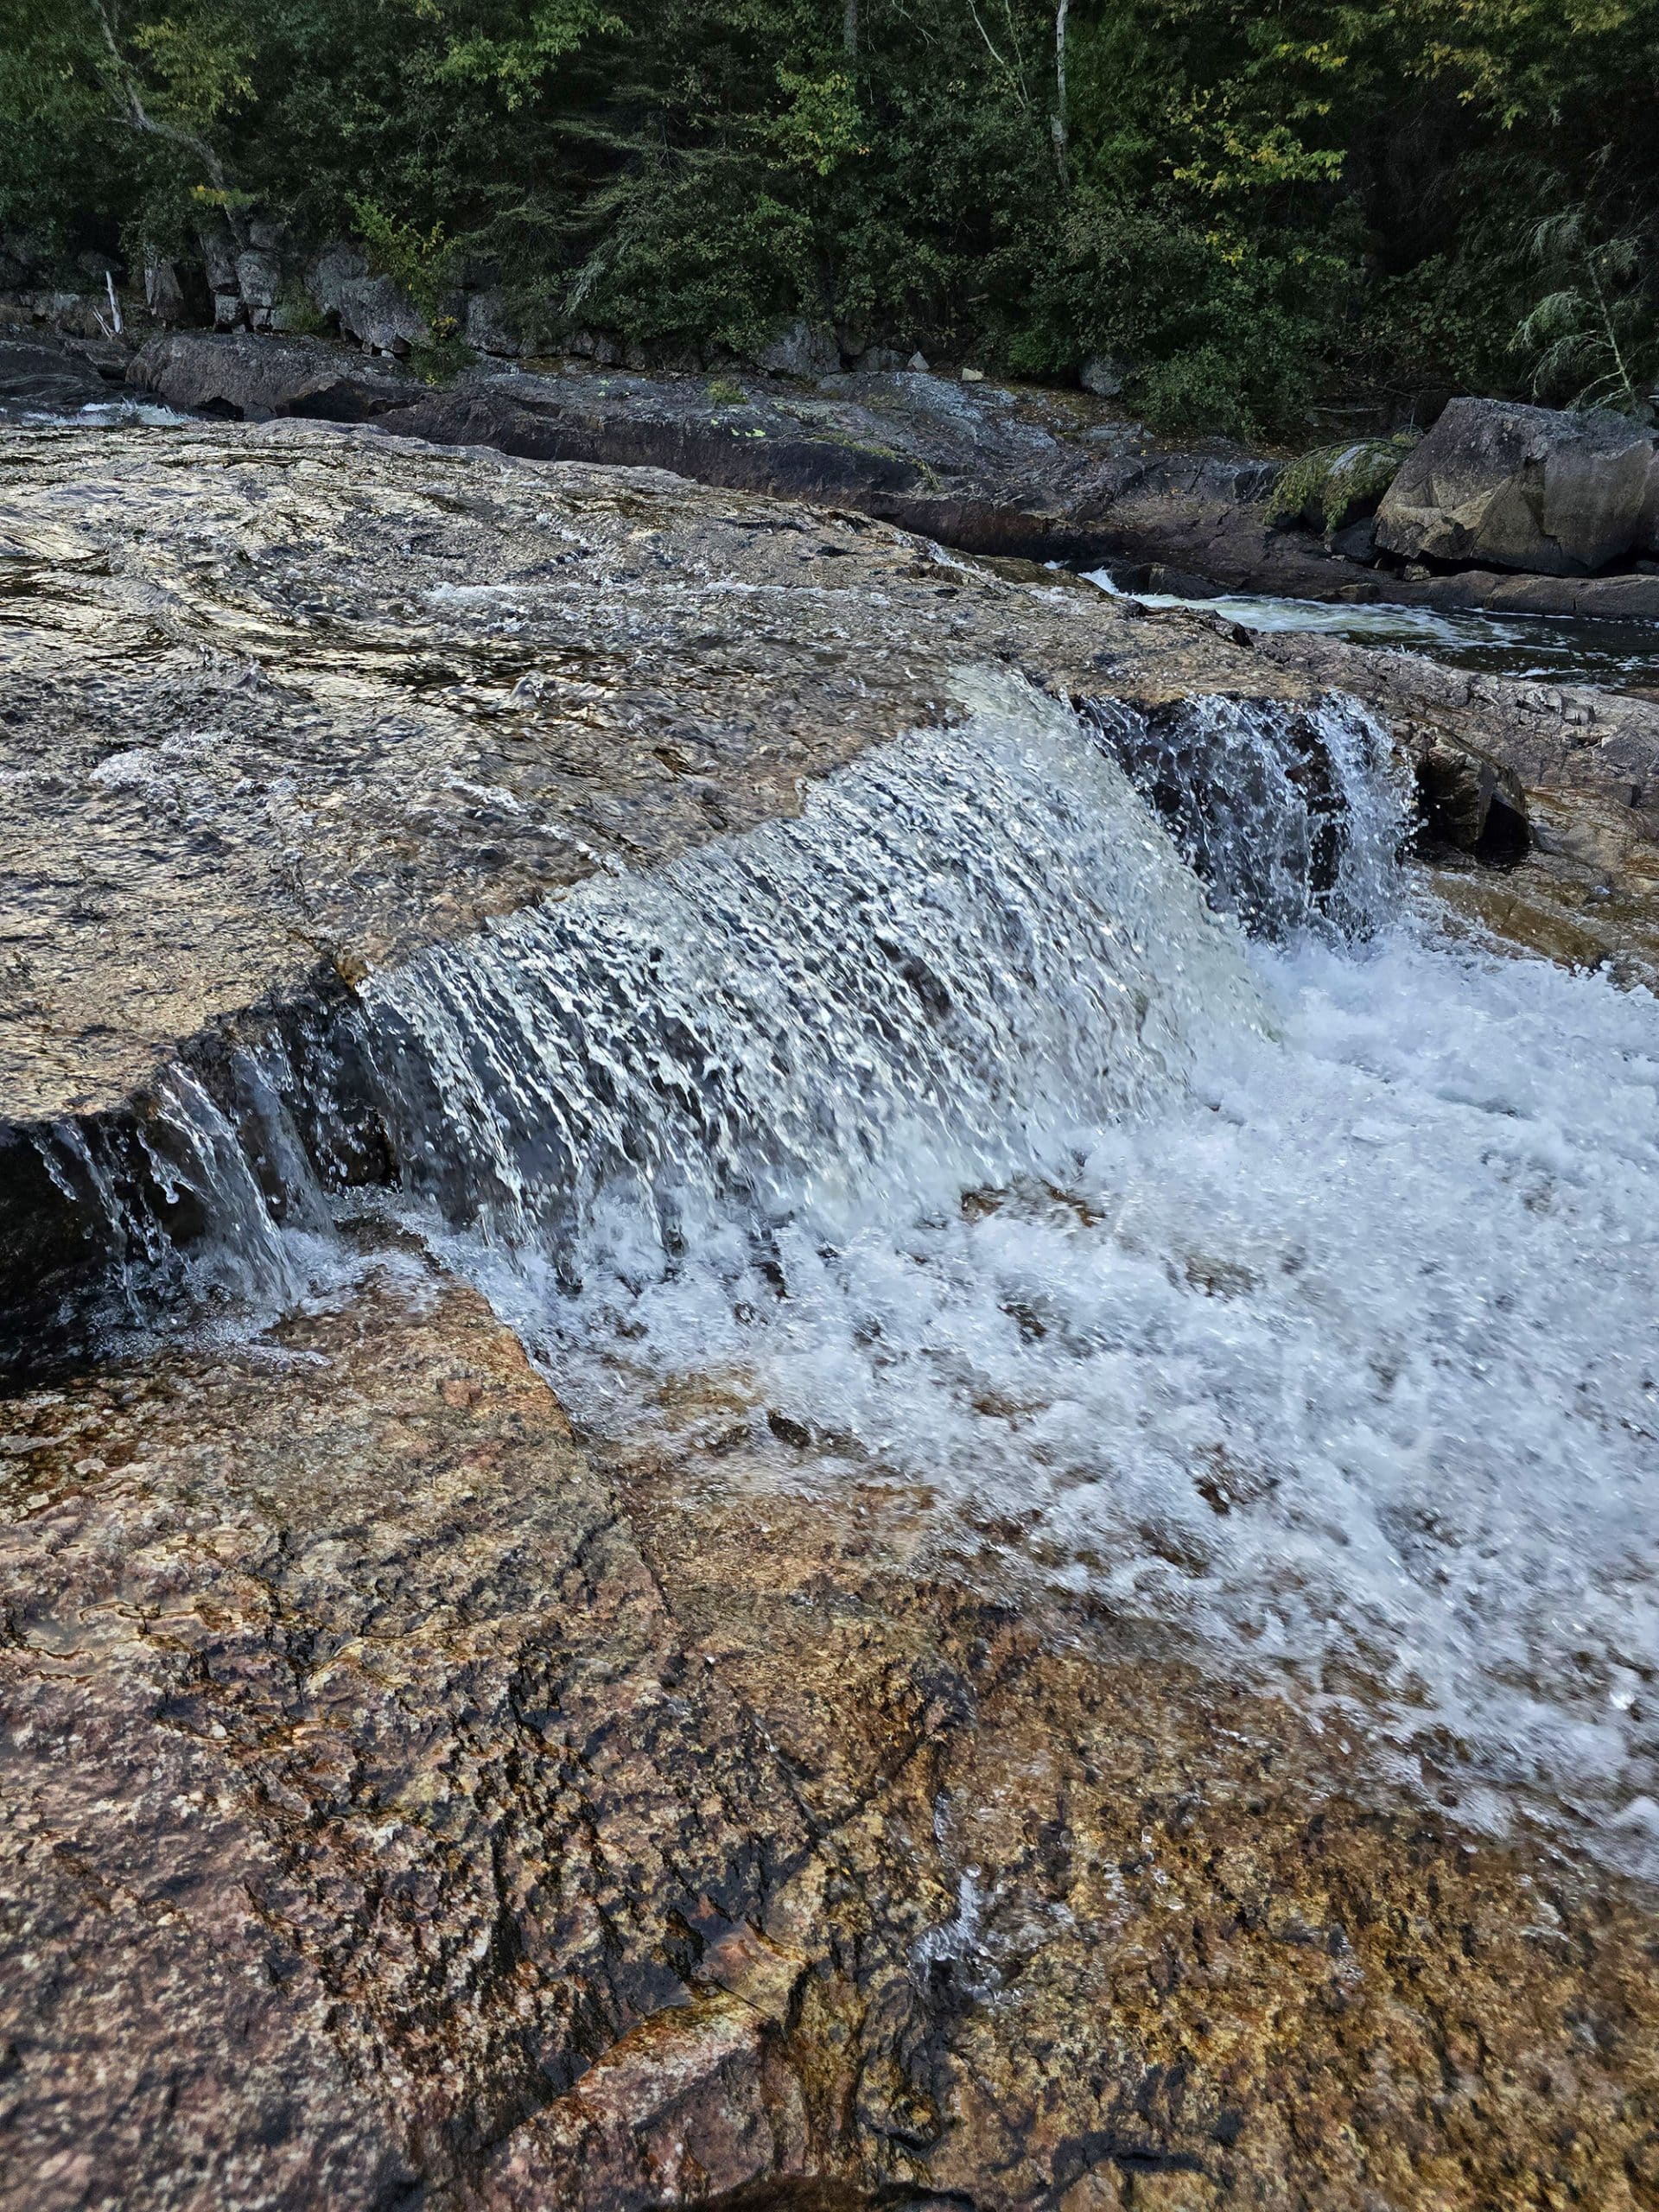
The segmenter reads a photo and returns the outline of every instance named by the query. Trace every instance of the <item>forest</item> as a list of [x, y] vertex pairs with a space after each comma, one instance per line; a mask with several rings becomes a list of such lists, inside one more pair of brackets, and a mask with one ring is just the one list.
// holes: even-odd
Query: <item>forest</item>
[[354, 238], [416, 295], [436, 294], [461, 260], [494, 271], [523, 327], [550, 348], [576, 327], [604, 327], [631, 346], [748, 358], [788, 319], [1020, 378], [1065, 379], [1095, 356], [1122, 365], [1127, 401], [1154, 424], [1269, 436], [1323, 400], [1370, 404], [1401, 420], [1458, 389], [1649, 414], [1659, 365], [1659, 0], [0, 0], [0, 232], [45, 267], [99, 250], [134, 270], [149, 256], [188, 254], [203, 226], [274, 216], [312, 244]]

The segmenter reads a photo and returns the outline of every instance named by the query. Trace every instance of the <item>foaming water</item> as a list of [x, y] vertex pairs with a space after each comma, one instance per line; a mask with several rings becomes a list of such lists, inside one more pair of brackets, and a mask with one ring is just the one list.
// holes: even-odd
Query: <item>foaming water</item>
[[1249, 1027], [1262, 1013], [1241, 947], [1096, 734], [1052, 702], [1012, 686], [955, 730], [918, 736], [861, 760], [809, 793], [801, 817], [702, 849], [645, 878], [601, 879], [459, 945], [441, 947], [370, 987], [365, 1005], [409, 1183], [493, 1246], [575, 1269], [596, 1217], [629, 1221], [665, 1255], [729, 1230], [764, 1239], [775, 1222], [806, 1218], [840, 1234], [876, 1211], [1007, 1176], [1179, 1089], [1207, 1023]]
[[606, 877], [370, 983], [343, 1055], [339, 1108], [276, 1046], [239, 1074], [237, 1127], [207, 1098], [181, 1103], [197, 1149], [151, 1135], [143, 1185], [188, 1209], [219, 1190], [236, 1233], [205, 1243], [274, 1282], [326, 1217], [322, 1184], [364, 1179], [362, 1160], [327, 1170], [316, 1130], [375, 1124], [396, 1211], [486, 1289], [591, 1431], [628, 1440], [667, 1433], [695, 1459], [697, 1401], [737, 1408], [770, 1481], [887, 1481], [930, 1497], [936, 1551], [1012, 1595], [1036, 1580], [1089, 1592], [1127, 1621], [1326, 1715], [1338, 1737], [1497, 1824], [1520, 1806], [1659, 1874], [1659, 1007], [1649, 995], [1445, 939], [1399, 871], [1402, 798], [1376, 725], [1340, 700], [1297, 715], [1212, 701], [1152, 720], [1101, 710], [1089, 721], [1014, 688], [981, 697], [963, 724], [874, 753], [808, 791], [800, 817], [701, 849], [646, 877]]
[[[780, 1483], [884, 1479], [931, 1495], [938, 1550], [1011, 1592], [1034, 1578], [1077, 1589], [1298, 1701], [1483, 1821], [1525, 1806], [1630, 1864], [1659, 1871], [1659, 1530], [1652, 1486], [1659, 1465], [1659, 1011], [1649, 996], [1441, 938], [1397, 870], [1401, 798], [1373, 727], [1338, 702], [1296, 734], [1217, 702], [1159, 732], [1102, 722], [1256, 945], [1206, 914], [1165, 837], [1074, 723], [1037, 707], [862, 764], [811, 800], [802, 821], [683, 861], [650, 886], [610, 883], [498, 934], [490, 961], [448, 953], [385, 986], [431, 1074], [445, 1151], [426, 1181], [453, 1201], [446, 1249], [489, 1287], [591, 1430], [632, 1439], [658, 1424], [695, 1449], [687, 1404], [746, 1405], [752, 1444]], [[1168, 787], [1178, 767], [1207, 806], [1198, 843]]]
[[681, 1376], [726, 1374], [751, 1402], [761, 1448], [774, 1432], [818, 1439], [814, 1479], [830, 1464], [929, 1485], [940, 1501], [941, 1541], [1018, 1581], [1035, 1572], [1103, 1597], [1123, 1615], [1198, 1637], [1218, 1661], [1294, 1692], [1454, 1791], [1471, 1817], [1499, 1819], [1510, 1796], [1585, 1821], [1618, 1856], [1659, 1866], [1656, 1477], [1659, 1458], [1659, 1010], [1599, 981], [1437, 944], [1403, 927], [1360, 956], [1308, 942], [1255, 955], [1280, 1030], [1212, 1033], [1179, 1101], [1102, 1127], [1086, 1148], [1006, 1185], [830, 1241], [804, 1214], [776, 1236], [768, 1279], [726, 1243], [652, 1275], [620, 1239], [574, 1307], [548, 1312], [546, 1343], [562, 1385], [590, 1421], [624, 1428]]

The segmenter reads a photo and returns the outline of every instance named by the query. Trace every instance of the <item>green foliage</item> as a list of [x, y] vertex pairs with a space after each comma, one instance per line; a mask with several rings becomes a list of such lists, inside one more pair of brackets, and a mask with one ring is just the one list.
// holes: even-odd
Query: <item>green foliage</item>
[[730, 378], [716, 378], [706, 385], [706, 394], [710, 402], [716, 406], [736, 407], [747, 404], [747, 396], [742, 387]]
[[476, 362], [476, 353], [460, 335], [452, 318], [438, 318], [433, 336], [411, 348], [408, 365], [419, 380], [434, 386], [449, 385], [462, 370]]
[[1574, 408], [1604, 405], [1651, 421], [1654, 385], [1659, 379], [1659, 331], [1656, 330], [1653, 297], [1644, 284], [1644, 241], [1635, 232], [1611, 235], [1598, 224], [1592, 207], [1579, 202], [1541, 217], [1531, 232], [1529, 254], [1552, 288], [1533, 304], [1516, 331], [1516, 343], [1531, 360], [1534, 392]]
[[779, 86], [790, 102], [772, 126], [772, 142], [785, 166], [828, 178], [846, 159], [869, 152], [853, 79], [841, 69], [818, 77], [779, 67], [777, 73]]
[[1102, 351], [1131, 365], [1126, 398], [1161, 429], [1279, 435], [1336, 384], [1399, 408], [1459, 385], [1642, 409], [1659, 369], [1659, 0], [1072, 0], [1061, 103], [1054, 0], [861, 0], [850, 49], [844, 0], [0, 0], [0, 230], [66, 262], [92, 245], [186, 251], [205, 223], [278, 215], [313, 244], [350, 234], [422, 307], [437, 349], [459, 342], [442, 319], [462, 261], [493, 264], [516, 313], [548, 341], [586, 323], [677, 354], [753, 350], [794, 316], [937, 358], [1062, 378]]
[[397, 283], [431, 326], [442, 321], [442, 303], [450, 287], [449, 270], [454, 253], [440, 221], [423, 232], [410, 222], [390, 215], [371, 198], [353, 196], [349, 203], [358, 233], [372, 266]]
[[325, 335], [329, 328], [329, 318], [322, 313], [302, 285], [295, 282], [284, 288], [279, 303], [281, 327], [284, 332], [297, 335]]
[[[555, 65], [576, 53], [589, 38], [621, 35], [626, 30], [623, 20], [591, 0], [538, 0], [522, 26], [503, 36], [478, 29], [451, 37], [436, 67], [437, 79], [458, 84], [470, 81], [496, 87], [512, 110], [538, 92]], [[434, 6], [429, 12], [435, 19], [442, 12]]]

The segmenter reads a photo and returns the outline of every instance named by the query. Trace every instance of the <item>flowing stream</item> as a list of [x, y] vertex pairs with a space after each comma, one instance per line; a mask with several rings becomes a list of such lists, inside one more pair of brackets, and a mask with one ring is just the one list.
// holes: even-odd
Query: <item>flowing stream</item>
[[780, 1484], [886, 1481], [929, 1495], [940, 1550], [1017, 1588], [1032, 1578], [1096, 1593], [1120, 1614], [1364, 1736], [1370, 1756], [1497, 1825], [1521, 1809], [1651, 1873], [1659, 1859], [1659, 1007], [1647, 995], [1452, 938], [1398, 858], [1404, 808], [1386, 737], [1359, 709], [1332, 700], [1308, 717], [1202, 700], [1159, 727], [1112, 708], [1085, 720], [1013, 686], [985, 694], [963, 725], [874, 752], [812, 790], [799, 817], [709, 846], [648, 876], [610, 875], [370, 982], [343, 1058], [377, 1098], [397, 1172], [390, 1192], [332, 1193], [306, 1075], [276, 1050], [244, 1069], [243, 1120], [259, 1130], [250, 1167], [218, 1108], [181, 1098], [167, 1172], [220, 1221], [187, 1265], [236, 1289], [263, 1268], [279, 1301], [320, 1264], [333, 1208], [389, 1208], [485, 1287], [594, 1433], [671, 1433], [689, 1382], [721, 1392]]
[[1113, 597], [1132, 596], [1143, 605], [1212, 613], [1257, 632], [1313, 632], [1366, 645], [1402, 648], [1459, 667], [1526, 681], [1595, 685], [1615, 691], [1659, 691], [1659, 623], [1449, 608], [1393, 602], [1321, 601], [1268, 594], [1218, 594], [1202, 598], [1142, 592], [1125, 593], [1108, 569], [1087, 572], [1088, 579]]

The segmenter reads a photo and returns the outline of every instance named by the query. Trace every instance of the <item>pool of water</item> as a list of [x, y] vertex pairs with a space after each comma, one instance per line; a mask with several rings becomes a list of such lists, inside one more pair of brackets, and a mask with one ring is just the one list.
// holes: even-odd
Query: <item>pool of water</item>
[[1142, 605], [1215, 613], [1257, 632], [1317, 632], [1363, 645], [1414, 651], [1458, 666], [1524, 680], [1587, 683], [1618, 690], [1659, 692], [1659, 623], [1505, 613], [1387, 603], [1336, 603], [1263, 595], [1226, 595], [1201, 599], [1147, 592], [1125, 594], [1107, 569], [1089, 572], [1088, 579], [1112, 596], [1133, 596]]

